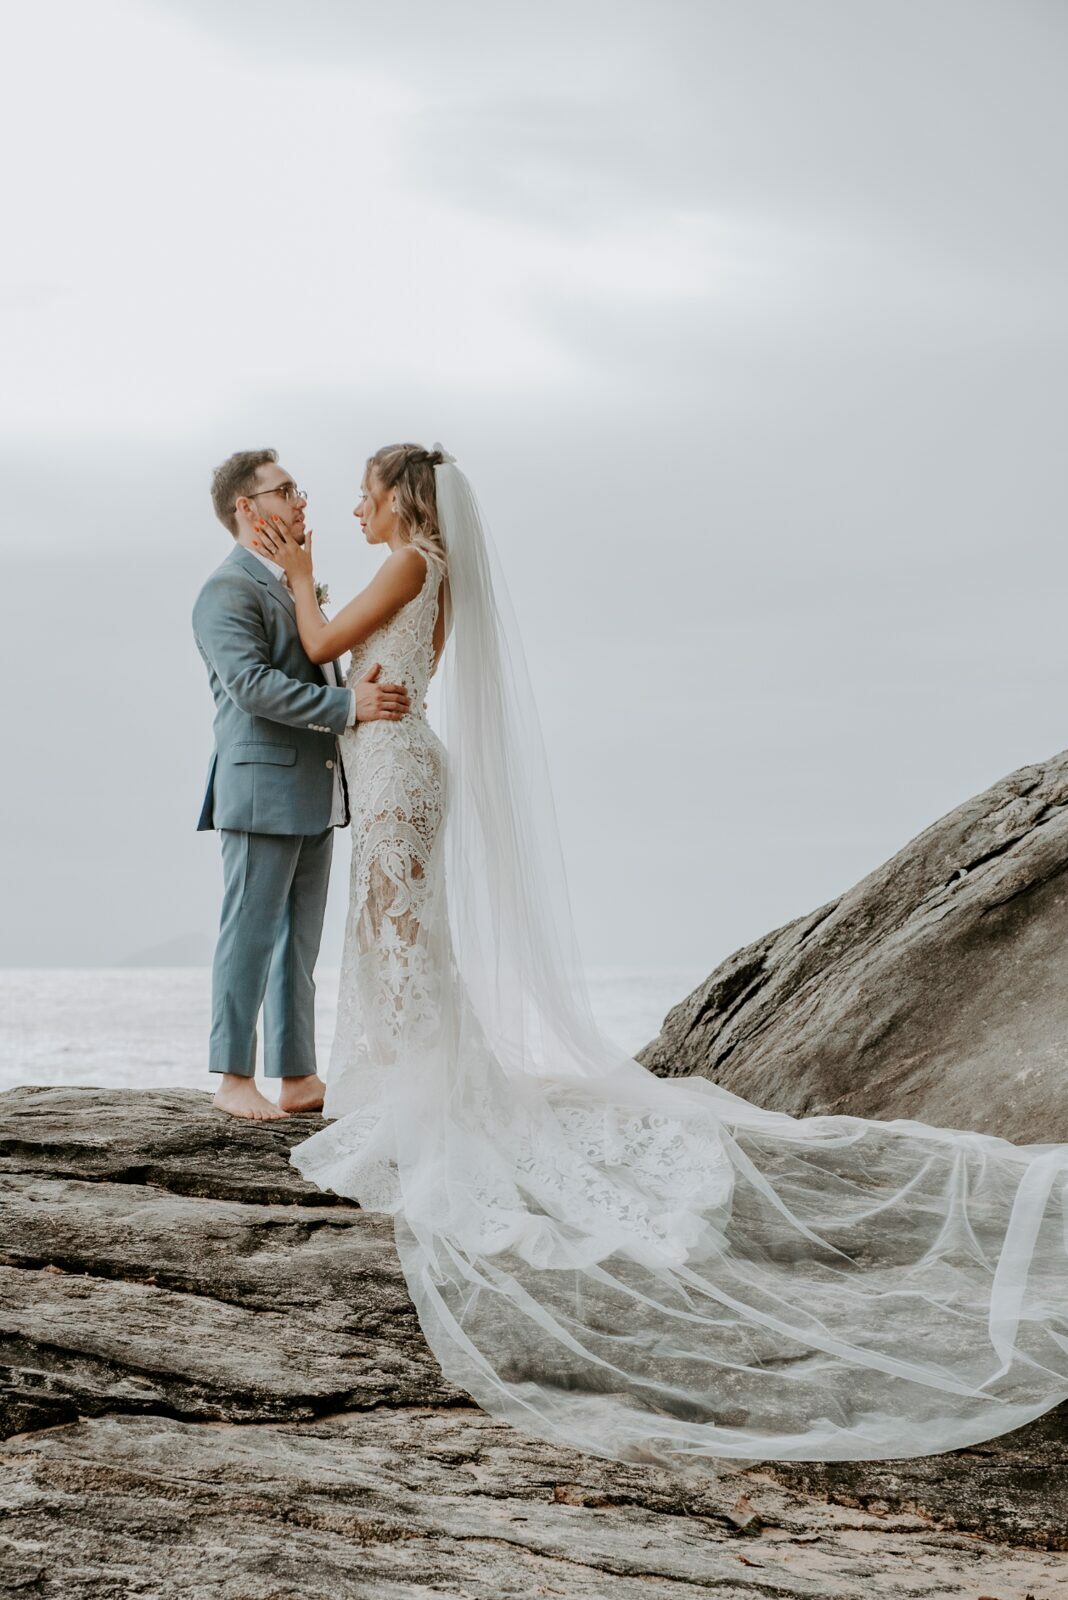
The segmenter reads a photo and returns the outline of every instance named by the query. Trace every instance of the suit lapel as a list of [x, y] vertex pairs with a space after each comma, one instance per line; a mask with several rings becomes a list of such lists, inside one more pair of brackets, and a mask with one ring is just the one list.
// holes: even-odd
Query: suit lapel
[[[266, 589], [269, 595], [287, 611], [291, 619], [296, 622], [295, 602], [292, 595], [256, 557], [242, 545], [236, 543], [227, 560], [239, 566]], [[337, 660], [332, 664], [334, 673], [334, 681], [337, 686], [344, 687], [344, 678]], [[329, 682], [324, 665], [321, 669], [325, 680]]]
[[292, 595], [256, 557], [238, 543], [227, 559], [241, 566], [247, 573], [264, 587], [270, 596], [286, 610], [292, 620], [296, 620], [295, 605]]

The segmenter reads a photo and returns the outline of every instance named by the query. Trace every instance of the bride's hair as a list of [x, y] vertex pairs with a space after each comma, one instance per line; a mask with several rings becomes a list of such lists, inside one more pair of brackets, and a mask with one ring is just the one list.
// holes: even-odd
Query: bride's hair
[[368, 477], [372, 471], [383, 488], [395, 492], [399, 515], [411, 544], [439, 562], [445, 562], [445, 552], [438, 517], [434, 467], [442, 463], [445, 457], [440, 449], [430, 450], [416, 443], [401, 443], [382, 447], [368, 458], [366, 466]]

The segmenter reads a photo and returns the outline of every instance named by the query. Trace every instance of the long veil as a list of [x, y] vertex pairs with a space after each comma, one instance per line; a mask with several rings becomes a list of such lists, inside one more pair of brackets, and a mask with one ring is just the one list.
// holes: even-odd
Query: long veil
[[714, 1460], [907, 1458], [959, 1448], [1015, 1428], [1068, 1397], [1068, 1145], [1019, 1145], [975, 1132], [841, 1115], [795, 1117], [762, 1109], [701, 1078], [656, 1078], [601, 1032], [590, 1009], [576, 947], [539, 721], [504, 577], [471, 485], [451, 456], [434, 470], [449, 584], [440, 696], [445, 802], [416, 935], [421, 957], [398, 986], [373, 1095], [335, 1122], [336, 1188], [393, 1215], [398, 1255], [426, 1338], [443, 1371], [487, 1412], [529, 1433], [615, 1459], [707, 1466]]

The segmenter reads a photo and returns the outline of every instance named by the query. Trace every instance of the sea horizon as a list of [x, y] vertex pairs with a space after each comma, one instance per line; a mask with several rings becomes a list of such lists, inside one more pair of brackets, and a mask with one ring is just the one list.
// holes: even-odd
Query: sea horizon
[[[208, 1073], [206, 1052], [210, 1014], [210, 968], [204, 966], [149, 967], [134, 964], [104, 967], [0, 967], [0, 1092], [21, 1085], [107, 1087], [194, 1087], [213, 1091], [217, 1079]], [[602, 965], [586, 968], [592, 1009], [602, 1030], [632, 1054], [658, 1034], [665, 1014], [695, 988], [708, 973], [687, 967]], [[339, 968], [325, 965], [316, 972], [316, 1041], [320, 1076], [326, 1077], [335, 1022]], [[257, 1073], [262, 1081], [262, 1059], [257, 1062]]]

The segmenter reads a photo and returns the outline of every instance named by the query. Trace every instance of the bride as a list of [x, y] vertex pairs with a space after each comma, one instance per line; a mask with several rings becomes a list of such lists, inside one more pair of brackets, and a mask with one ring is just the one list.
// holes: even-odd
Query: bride
[[[360, 594], [329, 622], [316, 607], [311, 555], [276, 528], [260, 534], [260, 548], [288, 571], [303, 644], [314, 661], [351, 649], [350, 683], [372, 658], [409, 691], [414, 711], [402, 720], [359, 724], [341, 739], [352, 813], [351, 893], [323, 1128], [292, 1148], [291, 1162], [317, 1186], [393, 1216], [398, 1256], [425, 1335], [445, 1374], [490, 1413], [534, 1435], [614, 1459], [703, 1467], [712, 1461], [877, 1459], [932, 1454], [976, 1443], [1022, 1425], [1068, 1397], [1068, 1145], [1018, 1145], [976, 1132], [842, 1115], [791, 1116], [759, 1108], [702, 1078], [656, 1078], [597, 1029], [578, 966], [552, 799], [522, 648], [497, 559], [469, 481], [446, 451], [400, 443], [368, 459], [357, 514], [369, 542], [386, 546], [397, 605], [384, 622]], [[427, 722], [423, 695], [441, 666], [441, 738]]]

